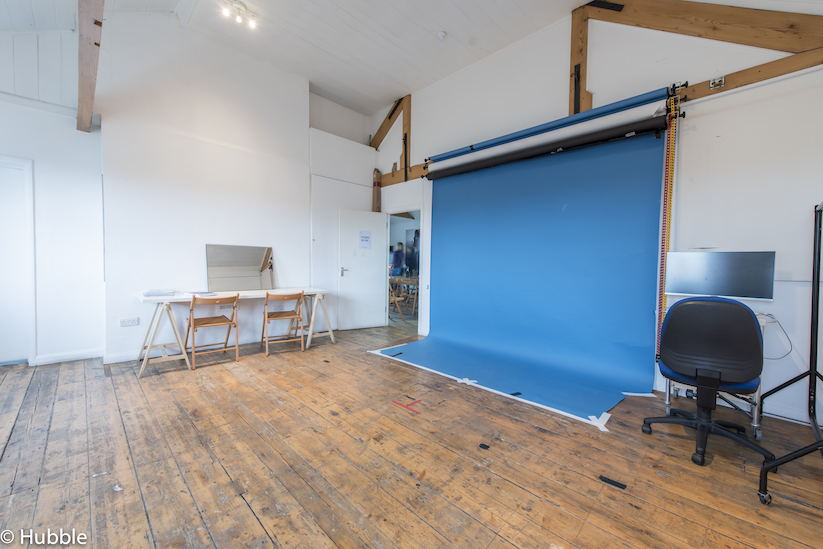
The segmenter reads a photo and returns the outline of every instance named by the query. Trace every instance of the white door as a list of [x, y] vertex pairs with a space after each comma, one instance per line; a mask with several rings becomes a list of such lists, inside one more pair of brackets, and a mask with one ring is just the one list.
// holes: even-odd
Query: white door
[[344, 210], [339, 211], [339, 248], [337, 328], [343, 330], [383, 326], [387, 325], [388, 287], [388, 215], [384, 213]]
[[0, 316], [0, 363], [25, 362], [29, 355], [31, 319], [33, 314], [30, 292], [32, 272], [29, 262], [30, 252], [27, 248], [32, 243], [26, 236], [28, 228], [25, 172], [22, 168], [9, 167], [0, 164], [0, 259], [4, 266], [0, 271], [0, 287], [5, 289], [4, 296], [3, 312]]

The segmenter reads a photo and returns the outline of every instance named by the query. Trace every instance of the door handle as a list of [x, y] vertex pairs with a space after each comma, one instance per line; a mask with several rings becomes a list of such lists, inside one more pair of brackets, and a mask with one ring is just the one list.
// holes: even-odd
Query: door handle
[[343, 267], [341, 267], [340, 270], [340, 276], [343, 277], [345, 271], [349, 271], [350, 270]]

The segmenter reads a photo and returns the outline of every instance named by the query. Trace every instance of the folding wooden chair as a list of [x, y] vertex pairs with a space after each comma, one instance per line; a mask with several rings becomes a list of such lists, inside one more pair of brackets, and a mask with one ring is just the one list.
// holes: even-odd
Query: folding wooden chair
[[404, 323], [405, 319], [401, 307], [401, 300], [395, 293], [390, 284], [389, 289], [389, 307], [391, 308], [392, 305], [394, 305], [396, 310], [400, 315]]
[[[267, 292], [265, 300], [264, 313], [264, 320], [263, 331], [261, 337], [261, 346], [265, 340], [266, 356], [269, 356], [269, 341], [282, 342], [300, 341], [301, 345], [301, 352], [305, 350], [304, 335], [303, 304], [303, 292], [292, 294], [273, 294]], [[288, 332], [284, 335], [276, 336], [269, 336], [269, 323], [274, 320], [290, 320]], [[269, 301], [283, 302], [296, 300], [296, 305], [293, 310], [279, 311], [268, 311]], [[297, 330], [299, 326], [301, 336], [297, 337]], [[294, 332], [294, 337], [289, 339], [293, 330]]]
[[[227, 345], [232, 326], [235, 330], [235, 360], [239, 362], [239, 341], [237, 329], [237, 308], [239, 293], [229, 297], [203, 297], [193, 296], [190, 306], [190, 312], [187, 322], [187, 328], [184, 346], [189, 349], [187, 345], [189, 335], [191, 331], [192, 344], [191, 351], [191, 361], [192, 369], [195, 369], [196, 354], [204, 354], [216, 352], [227, 352]], [[198, 347], [195, 342], [195, 334], [199, 328], [227, 326], [226, 337], [222, 348], [200, 351], [196, 349], [218, 345], [219, 343], [202, 344]], [[211, 317], [195, 318], [194, 313], [195, 305], [225, 305], [232, 304], [232, 314], [230, 319], [223, 315]]]

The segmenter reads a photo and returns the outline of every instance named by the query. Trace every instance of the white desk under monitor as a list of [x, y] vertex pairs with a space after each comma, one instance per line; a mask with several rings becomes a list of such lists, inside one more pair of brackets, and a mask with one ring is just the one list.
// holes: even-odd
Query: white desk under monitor
[[[152, 363], [184, 359], [188, 368], [192, 369], [187, 355], [182, 338], [175, 321], [171, 306], [172, 303], [189, 303], [193, 295], [176, 291], [174, 295], [158, 296], [146, 296], [140, 293], [138, 297], [142, 303], [155, 304], [155, 308], [138, 355], [138, 360], [142, 360], [142, 365], [138, 377], [142, 376], [147, 364]], [[312, 287], [302, 288], [297, 287], [263, 290], [248, 290], [229, 292], [212, 292], [202, 295], [210, 297], [224, 297], [239, 294], [240, 300], [253, 299], [264, 299], [267, 292], [271, 294], [290, 294], [304, 292], [305, 311], [310, 311], [306, 350], [310, 347], [313, 336], [323, 336], [328, 335], [335, 344], [335, 340], [324, 302], [324, 296], [328, 291]], [[165, 313], [174, 333], [176, 342], [158, 344], [154, 343], [158, 328]], [[318, 303], [319, 303], [329, 331], [320, 333], [314, 331]], [[169, 355], [166, 346], [179, 347], [180, 353]], [[152, 349], [160, 349], [161, 357], [148, 358]]]

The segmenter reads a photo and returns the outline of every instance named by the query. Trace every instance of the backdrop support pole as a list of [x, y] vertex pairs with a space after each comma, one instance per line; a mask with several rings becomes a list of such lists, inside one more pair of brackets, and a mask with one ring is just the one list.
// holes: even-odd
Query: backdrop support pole
[[821, 264], [821, 233], [823, 229], [823, 202], [815, 207], [814, 213], [813, 262], [811, 297], [810, 347], [809, 370], [782, 384], [768, 391], [761, 396], [761, 403], [767, 397], [805, 378], [809, 378], [808, 401], [808, 410], [811, 425], [817, 441], [823, 440], [816, 414], [816, 402], [817, 380], [823, 381], [823, 377], [818, 370], [818, 344], [820, 301]]

